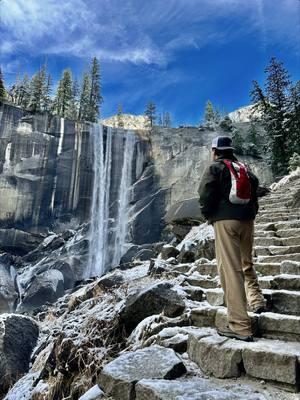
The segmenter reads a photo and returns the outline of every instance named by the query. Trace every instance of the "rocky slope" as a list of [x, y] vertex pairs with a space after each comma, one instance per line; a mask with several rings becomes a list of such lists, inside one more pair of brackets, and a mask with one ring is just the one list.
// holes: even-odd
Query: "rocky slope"
[[[300, 258], [300, 170], [274, 185], [271, 193], [260, 200], [260, 209], [255, 232], [255, 265], [269, 308], [268, 312], [260, 315], [250, 313], [255, 333], [255, 343], [246, 343], [221, 337], [216, 332], [216, 327], [222, 327], [226, 322], [226, 310], [213, 253], [213, 232], [211, 226], [203, 225], [193, 227], [185, 239], [175, 247], [169, 244], [162, 248], [159, 257], [148, 262], [136, 261], [92, 282], [84, 282], [81, 287], [71, 290], [55, 304], [36, 311], [31, 315], [38, 322], [40, 333], [37, 345], [32, 355], [32, 364], [28, 373], [23, 376], [7, 394], [6, 400], [25, 399], [87, 399], [188, 400], [211, 399], [296, 400], [300, 395], [289, 392], [300, 390], [300, 288], [299, 284]], [[90, 394], [83, 395], [91, 388]]]

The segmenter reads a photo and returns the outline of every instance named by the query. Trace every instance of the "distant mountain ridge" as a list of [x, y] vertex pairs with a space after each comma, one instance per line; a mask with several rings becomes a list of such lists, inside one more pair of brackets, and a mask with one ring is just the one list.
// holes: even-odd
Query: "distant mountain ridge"
[[253, 105], [244, 106], [234, 111], [229, 113], [228, 115], [232, 122], [237, 123], [241, 123], [250, 122], [254, 120], [261, 120], [262, 118], [262, 112], [258, 111], [256, 105], [251, 104]]
[[143, 115], [123, 114], [119, 115], [114, 115], [108, 118], [104, 119], [103, 118], [100, 122], [104, 125], [112, 127], [117, 127], [121, 128], [121, 127], [128, 130], [148, 130], [149, 128], [149, 121], [147, 117]]

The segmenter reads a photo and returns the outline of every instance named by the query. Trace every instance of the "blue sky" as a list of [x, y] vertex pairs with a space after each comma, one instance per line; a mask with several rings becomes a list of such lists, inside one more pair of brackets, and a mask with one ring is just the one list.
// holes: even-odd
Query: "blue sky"
[[300, 0], [80, 0], [0, 0], [0, 60], [7, 84], [14, 81], [17, 73], [34, 73], [46, 58], [55, 83], [64, 68], [71, 67], [75, 75], [79, 78], [93, 56], [97, 56], [101, 61], [103, 94], [102, 117], [116, 113], [118, 103], [123, 103], [124, 112], [139, 114], [143, 113], [147, 100], [153, 100], [160, 111], [169, 111], [175, 124], [197, 124], [202, 116], [206, 100], [210, 99], [215, 105], [228, 112], [250, 103], [249, 92], [253, 78], [263, 83], [263, 71], [272, 55], [282, 60], [294, 79], [300, 79]]

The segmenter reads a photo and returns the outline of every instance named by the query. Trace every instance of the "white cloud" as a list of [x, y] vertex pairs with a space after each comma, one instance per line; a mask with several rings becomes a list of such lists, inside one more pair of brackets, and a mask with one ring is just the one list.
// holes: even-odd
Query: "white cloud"
[[[199, 48], [213, 42], [228, 42], [234, 37], [255, 30], [259, 32], [263, 48], [271, 41], [282, 41], [296, 45], [297, 41], [295, 25], [295, 18], [299, 4], [298, 0], [283, 0], [276, 2], [276, 7], [273, 0], [169, 0], [165, 1], [153, 0], [146, 2], [139, 0], [64, 0], [58, 4], [57, 0], [2, 0], [0, 4], [2, 25], [0, 51], [5, 56], [28, 52], [32, 55], [49, 54], [67, 54], [81, 58], [96, 55], [105, 61], [131, 62], [137, 64], [157, 64], [164, 67], [179, 49], [188, 47]], [[219, 21], [227, 17], [232, 23], [239, 21], [241, 27], [237, 30], [225, 26]]]

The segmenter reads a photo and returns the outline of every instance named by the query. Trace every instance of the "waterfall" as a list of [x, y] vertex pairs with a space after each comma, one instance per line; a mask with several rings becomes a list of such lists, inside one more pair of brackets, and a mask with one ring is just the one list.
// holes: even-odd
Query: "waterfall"
[[127, 233], [128, 219], [128, 206], [130, 198], [130, 189], [132, 182], [133, 158], [136, 139], [134, 134], [108, 127], [106, 132], [102, 125], [94, 124], [91, 128], [92, 141], [93, 145], [93, 166], [94, 174], [91, 213], [90, 242], [88, 265], [86, 270], [85, 277], [101, 276], [112, 267], [118, 265], [125, 250]]

